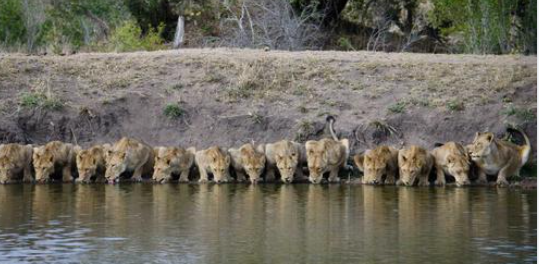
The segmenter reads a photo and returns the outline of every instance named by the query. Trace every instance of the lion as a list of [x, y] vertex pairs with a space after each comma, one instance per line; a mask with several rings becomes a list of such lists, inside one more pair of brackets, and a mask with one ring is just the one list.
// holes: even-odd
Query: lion
[[24, 145], [13, 143], [11, 144], [0, 145], [0, 183], [5, 184], [15, 182], [19, 180], [19, 176], [22, 171], [23, 174], [23, 182], [33, 182], [32, 171], [32, 159], [33, 149], [32, 145]]
[[431, 153], [434, 158], [434, 165], [437, 174], [437, 178], [434, 184], [442, 186], [446, 184], [445, 175], [449, 175], [455, 178], [456, 185], [460, 187], [470, 184], [469, 176], [470, 170], [470, 159], [466, 149], [461, 144], [454, 142], [448, 142], [433, 149]]
[[266, 180], [271, 181], [275, 180], [275, 169], [279, 171], [281, 181], [285, 183], [290, 183], [297, 179], [301, 181], [307, 179], [303, 174], [303, 170], [302, 166], [306, 161], [305, 152], [301, 144], [293, 141], [282, 140], [277, 142], [264, 145], [267, 164]]
[[82, 183], [90, 183], [93, 177], [96, 182], [106, 182], [104, 175], [106, 167], [106, 159], [105, 155], [112, 146], [109, 144], [105, 144], [103, 145], [95, 145], [88, 149], [80, 150], [76, 155], [76, 162], [79, 176], [76, 181]]
[[523, 137], [525, 141], [525, 145], [518, 145], [495, 138], [494, 134], [490, 132], [485, 132], [483, 133], [477, 132], [474, 139], [473, 144], [470, 149], [472, 161], [477, 165], [479, 177], [478, 182], [483, 184], [487, 184], [487, 175], [497, 175], [497, 185], [502, 187], [508, 185], [507, 177], [514, 176], [518, 176], [523, 165], [528, 161], [531, 150], [531, 144], [528, 137], [522, 130], [516, 129], [511, 129], [519, 132]]
[[[353, 157], [355, 165], [364, 173], [363, 180], [363, 184], [395, 184], [396, 178], [398, 171], [398, 150], [392, 147], [386, 146], [380, 146], [372, 150], [368, 150], [363, 154], [358, 154]], [[384, 174], [386, 176], [385, 181], [383, 178]]]
[[335, 118], [329, 115], [326, 120], [329, 125], [329, 128], [332, 138], [327, 138], [316, 141], [317, 140], [310, 140], [305, 143], [306, 154], [309, 173], [309, 179], [312, 183], [316, 184], [322, 181], [324, 173], [329, 172], [330, 174], [328, 180], [330, 182], [339, 182], [340, 180], [338, 176], [339, 170], [347, 167], [347, 161], [349, 157], [349, 143], [348, 139], [343, 139], [339, 140], [336, 135], [333, 128], [333, 123], [335, 122]]
[[154, 172], [152, 178], [155, 182], [164, 183], [169, 182], [172, 178], [172, 174], [180, 174], [178, 182], [189, 182], [189, 172], [194, 163], [195, 148], [190, 148], [186, 149], [179, 147], [155, 147], [154, 150], [155, 159], [154, 166]]
[[138, 140], [130, 138], [123, 137], [110, 148], [106, 155], [106, 168], [105, 177], [108, 182], [112, 184], [119, 182], [121, 174], [128, 171], [133, 173], [131, 180], [137, 182], [142, 181], [142, 175], [152, 175], [154, 163], [154, 151], [150, 146]]
[[57, 168], [62, 168], [62, 182], [70, 182], [73, 180], [72, 169], [76, 169], [76, 152], [81, 148], [71, 144], [58, 141], [53, 141], [41, 146], [33, 148], [33, 164], [35, 171], [35, 178], [37, 182], [43, 183], [51, 180], [51, 176], [55, 173]]
[[434, 158], [429, 152], [422, 148], [414, 145], [410, 146], [410, 147], [399, 150], [398, 157], [399, 172], [400, 178], [397, 182], [397, 185], [413, 186], [417, 178], [419, 181], [418, 186], [428, 186], [429, 184], [428, 177], [431, 171], [434, 164]]
[[229, 155], [230, 153], [232, 168], [236, 171], [237, 181], [241, 182], [246, 180], [246, 174], [248, 175], [251, 183], [255, 184], [262, 179], [262, 174], [265, 168], [266, 161], [266, 157], [264, 151], [264, 145], [259, 145], [255, 148], [253, 144], [243, 144], [240, 148], [230, 148], [228, 151]]
[[219, 147], [215, 146], [204, 150], [197, 151], [195, 154], [195, 162], [198, 168], [200, 175], [199, 183], [204, 183], [208, 182], [208, 172], [213, 174], [214, 180], [217, 183], [228, 182], [232, 180], [229, 173], [229, 169], [231, 162], [230, 156], [227, 151], [225, 151]]

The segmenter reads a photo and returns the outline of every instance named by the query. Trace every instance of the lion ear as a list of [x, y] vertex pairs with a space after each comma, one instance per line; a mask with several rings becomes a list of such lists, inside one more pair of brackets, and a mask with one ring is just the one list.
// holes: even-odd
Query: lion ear
[[494, 135], [492, 133], [488, 133], [486, 137], [486, 138], [488, 142], [492, 142], [494, 138]]
[[476, 132], [475, 136], [474, 141], [475, 142], [481, 134], [480, 132]]
[[121, 159], [122, 158], [125, 158], [126, 157], [126, 153], [124, 152], [120, 154]]
[[447, 157], [447, 162], [449, 163], [453, 163], [453, 158], [450, 156]]
[[227, 154], [225, 159], [226, 163], [230, 163], [230, 156], [228, 155]]
[[248, 151], [247, 148], [243, 147], [240, 148], [240, 153], [243, 155], [248, 155]]

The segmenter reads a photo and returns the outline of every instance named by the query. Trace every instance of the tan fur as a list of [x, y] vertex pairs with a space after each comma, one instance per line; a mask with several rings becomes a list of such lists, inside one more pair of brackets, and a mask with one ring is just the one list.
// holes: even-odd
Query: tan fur
[[507, 177], [518, 175], [522, 167], [528, 160], [531, 150], [531, 146], [528, 137], [521, 131], [519, 131], [523, 136], [526, 142], [525, 145], [519, 146], [512, 143], [495, 138], [494, 134], [489, 132], [483, 133], [476, 133], [476, 135], [471, 148], [471, 156], [474, 163], [478, 166], [479, 172], [479, 183], [487, 183], [487, 175], [497, 175], [497, 184], [500, 186], [508, 186]]
[[197, 151], [195, 155], [195, 161], [197, 166], [199, 170], [200, 176], [199, 182], [203, 183], [208, 182], [208, 172], [213, 174], [215, 182], [219, 183], [224, 182], [228, 182], [232, 180], [229, 174], [229, 169], [231, 161], [230, 155], [227, 152], [216, 146], [203, 150]]
[[95, 145], [88, 149], [84, 150], [78, 151], [76, 155], [76, 160], [79, 177], [78, 176], [77, 182], [89, 183], [94, 176], [96, 182], [105, 182], [106, 180], [104, 174], [106, 168], [105, 153], [110, 147], [109, 143], [103, 145]]
[[290, 183], [296, 180], [306, 180], [306, 178], [303, 174], [302, 165], [306, 163], [305, 153], [301, 144], [291, 141], [282, 140], [274, 143], [264, 145], [267, 164], [266, 181], [271, 181], [275, 180], [275, 173], [277, 169], [279, 172], [281, 181], [285, 183]]
[[[364, 173], [363, 180], [363, 184], [395, 184], [398, 168], [398, 150], [388, 146], [380, 146], [372, 150], [368, 150], [363, 154], [358, 154], [354, 156], [354, 162], [359, 169]], [[386, 175], [385, 181], [382, 181], [384, 175]]]
[[410, 186], [414, 185], [416, 179], [420, 180], [418, 186], [429, 186], [428, 177], [432, 168], [434, 164], [434, 160], [433, 156], [424, 149], [420, 147], [414, 145], [407, 148], [400, 150], [398, 156], [399, 174], [400, 178], [397, 183], [397, 185], [403, 185]]
[[469, 176], [470, 170], [470, 162], [468, 154], [465, 148], [457, 142], [446, 142], [444, 145], [437, 147], [431, 151], [435, 161], [435, 166], [437, 177], [435, 184], [442, 186], [446, 184], [445, 177], [446, 174], [455, 178], [456, 186], [464, 186], [470, 184]]
[[349, 156], [349, 143], [348, 139], [344, 139], [337, 141], [333, 139], [326, 138], [318, 141], [312, 140], [306, 142], [305, 146], [306, 150], [307, 162], [309, 170], [309, 178], [312, 183], [321, 183], [324, 173], [329, 172], [329, 182], [338, 182], [339, 180], [338, 176], [339, 170], [345, 166]]
[[124, 137], [114, 144], [106, 155], [106, 169], [105, 178], [111, 183], [118, 182], [121, 174], [126, 171], [133, 171], [133, 174], [131, 178], [132, 181], [142, 181], [142, 175], [150, 175], [153, 173], [154, 157], [154, 153], [152, 148], [146, 144], [131, 138]]
[[266, 158], [264, 152], [264, 145], [259, 145], [255, 150], [255, 146], [249, 143], [243, 145], [239, 148], [230, 148], [228, 151], [231, 158], [231, 162], [232, 166], [236, 173], [237, 177], [237, 181], [241, 182], [246, 180], [246, 173], [249, 177], [251, 183], [256, 183], [262, 179], [262, 174], [264, 170], [266, 162]]
[[194, 161], [195, 148], [186, 149], [179, 147], [156, 147], [154, 150], [155, 157], [154, 172], [152, 179], [157, 182], [164, 183], [170, 181], [172, 177], [172, 174], [180, 173], [179, 182], [189, 182], [189, 173]]
[[10, 144], [0, 145], [0, 183], [3, 184], [15, 182], [19, 180], [17, 176], [22, 172], [23, 174], [23, 182], [33, 182], [32, 171], [32, 157], [33, 149], [31, 145], [23, 145], [12, 143], [14, 144]]
[[41, 182], [46, 182], [50, 180], [50, 176], [54, 173], [56, 168], [62, 168], [62, 181], [69, 182], [73, 180], [71, 170], [76, 167], [75, 154], [78, 147], [71, 144], [58, 141], [52, 141], [43, 146], [35, 147], [33, 151], [33, 164], [36, 175], [36, 181]]

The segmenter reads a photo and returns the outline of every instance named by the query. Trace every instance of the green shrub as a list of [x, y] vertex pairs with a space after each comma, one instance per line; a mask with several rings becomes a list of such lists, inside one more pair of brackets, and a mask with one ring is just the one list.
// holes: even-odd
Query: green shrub
[[389, 106], [388, 110], [392, 113], [400, 113], [404, 112], [406, 105], [406, 103], [401, 101], [393, 105]]
[[171, 119], [175, 119], [181, 117], [184, 113], [183, 109], [180, 107], [179, 103], [171, 103], [166, 105], [163, 111], [163, 114], [167, 117]]
[[22, 43], [24, 42], [24, 37], [26, 33], [26, 29], [24, 25], [24, 16], [22, 8], [22, 1], [18, 0], [0, 0], [0, 43], [4, 43], [4, 45], [12, 45]]
[[116, 51], [123, 52], [143, 50], [151, 51], [155, 50], [162, 49], [164, 40], [160, 36], [164, 28], [163, 24], [160, 25], [157, 30], [151, 28], [146, 35], [142, 36], [142, 30], [135, 21], [129, 20], [122, 25], [116, 29], [111, 37], [110, 41], [113, 47]]
[[23, 93], [19, 98], [19, 105], [26, 108], [30, 108], [41, 107], [45, 109], [54, 110], [59, 110], [63, 108], [64, 104], [61, 99], [57, 97], [50, 93], [40, 92], [32, 92], [28, 93]]

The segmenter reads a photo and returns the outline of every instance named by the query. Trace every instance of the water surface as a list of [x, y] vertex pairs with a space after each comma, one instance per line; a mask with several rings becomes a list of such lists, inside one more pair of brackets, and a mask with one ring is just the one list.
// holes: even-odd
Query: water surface
[[0, 262], [9, 263], [270, 263], [524, 263], [536, 261], [537, 192], [491, 188], [407, 188], [337, 185], [316, 186], [307, 184], [287, 185], [182, 185], [170, 184], [74, 185], [70, 184], [20, 185], [0, 186]]

